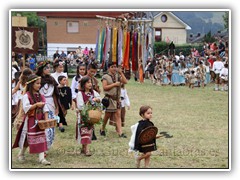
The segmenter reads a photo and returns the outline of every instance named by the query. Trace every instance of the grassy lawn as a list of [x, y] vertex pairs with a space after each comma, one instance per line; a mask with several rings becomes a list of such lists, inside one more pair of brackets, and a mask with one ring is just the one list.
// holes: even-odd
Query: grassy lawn
[[[26, 161], [23, 165], [17, 161], [17, 157], [18, 149], [12, 150], [12, 168], [135, 168], [135, 163], [133, 155], [128, 153], [128, 143], [131, 136], [130, 126], [142, 118], [137, 114], [141, 105], [150, 105], [153, 109], [153, 122], [158, 128], [160, 132], [165, 132], [173, 138], [164, 137], [157, 140], [157, 144], [158, 150], [153, 152], [150, 163], [150, 168], [228, 168], [228, 129], [228, 92], [213, 92], [213, 84], [209, 85], [203, 89], [199, 88], [190, 89], [183, 86], [177, 87], [152, 85], [148, 79], [144, 84], [135, 83], [132, 78], [126, 86], [131, 103], [131, 109], [126, 112], [126, 124], [123, 130], [127, 135], [128, 139], [119, 139], [113, 126], [107, 125], [107, 136], [102, 138], [99, 134], [100, 125], [95, 126], [96, 135], [98, 139], [90, 144], [90, 149], [94, 154], [90, 157], [86, 157], [80, 154], [81, 145], [76, 143], [75, 138], [75, 129], [76, 117], [74, 111], [69, 110], [67, 117], [68, 125], [65, 132], [61, 133], [57, 128], [55, 140], [53, 147], [49, 150], [47, 158], [52, 164], [51, 166], [44, 166], [37, 163], [38, 155], [26, 153]], [[12, 144], [15, 138], [16, 130], [12, 128]]]

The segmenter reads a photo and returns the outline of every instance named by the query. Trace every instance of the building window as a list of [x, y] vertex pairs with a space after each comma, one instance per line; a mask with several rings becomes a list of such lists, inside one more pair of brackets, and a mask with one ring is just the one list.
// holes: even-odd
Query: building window
[[155, 28], [155, 42], [160, 42], [161, 41], [161, 37], [162, 33], [161, 30], [162, 32], [161, 28]]
[[164, 13], [161, 17], [161, 20], [164, 24], [167, 20], [167, 17]]
[[67, 33], [78, 33], [79, 31], [79, 22], [75, 21], [68, 21], [67, 24]]

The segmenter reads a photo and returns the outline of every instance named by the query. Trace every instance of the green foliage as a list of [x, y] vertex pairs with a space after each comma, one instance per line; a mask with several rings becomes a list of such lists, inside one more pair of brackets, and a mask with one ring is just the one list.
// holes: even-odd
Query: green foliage
[[[102, 107], [103, 108], [101, 103], [96, 102], [95, 101], [93, 106], [91, 103], [86, 103], [80, 113], [81, 114], [81, 118], [84, 123], [83, 125], [88, 127], [90, 128], [92, 127], [92, 123], [90, 122], [89, 113], [90, 110], [95, 110], [102, 111]], [[96, 124], [101, 124], [101, 119], [100, 121]], [[80, 126], [82, 125], [80, 124], [79, 124]]]
[[211, 43], [216, 41], [216, 40], [212, 35], [210, 30], [204, 37], [204, 41], [208, 43], [211, 42]]
[[[183, 44], [181, 45], [175, 45], [175, 54], [178, 55], [181, 51], [184, 55], [188, 55], [192, 52], [190, 52], [191, 48], [195, 48], [199, 51], [203, 50], [202, 49], [202, 44], [190, 45], [192, 44]], [[169, 44], [165, 42], [155, 42], [154, 45], [154, 54], [159, 54], [168, 55], [168, 46]]]
[[228, 29], [229, 27], [229, 12], [224, 12], [226, 13], [222, 16], [224, 21], [224, 28]]
[[154, 52], [159, 54], [164, 53], [162, 54], [167, 54], [168, 50], [168, 48], [169, 44], [165, 42], [155, 42], [154, 45]]

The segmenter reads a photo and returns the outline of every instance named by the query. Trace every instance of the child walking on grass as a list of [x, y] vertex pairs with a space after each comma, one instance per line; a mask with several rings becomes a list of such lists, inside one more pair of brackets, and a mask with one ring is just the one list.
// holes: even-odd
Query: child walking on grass
[[25, 152], [28, 146], [29, 146], [29, 153], [32, 154], [36, 153], [39, 154], [39, 162], [44, 165], [50, 165], [51, 163], [45, 159], [44, 154], [45, 151], [47, 151], [47, 141], [46, 137], [45, 130], [41, 130], [37, 124], [36, 125], [36, 120], [48, 120], [48, 110], [46, 106], [45, 105], [45, 100], [44, 96], [39, 93], [39, 90], [41, 86], [41, 77], [40, 77], [36, 75], [30, 75], [27, 82], [26, 83], [27, 85], [26, 94], [23, 95], [22, 101], [22, 105], [24, 113], [24, 118], [22, 123], [18, 131], [15, 142], [13, 146], [13, 148], [15, 148], [19, 147], [20, 151], [18, 155], [18, 159], [21, 163], [25, 161]]
[[76, 99], [77, 103], [77, 107], [79, 111], [77, 117], [78, 117], [76, 125], [76, 138], [78, 141], [78, 142], [82, 144], [82, 149], [81, 153], [82, 153], [86, 156], [91, 156], [91, 154], [89, 150], [88, 145], [91, 144], [92, 138], [92, 133], [94, 126], [93, 124], [87, 124], [84, 120], [80, 113], [88, 103], [94, 104], [96, 102], [100, 103], [101, 98], [99, 94], [99, 93], [92, 89], [92, 85], [91, 78], [87, 76], [84, 76], [80, 81], [80, 91], [78, 91], [77, 97]]
[[149, 167], [150, 160], [151, 154], [152, 151], [156, 151], [157, 149], [156, 143], [156, 139], [160, 137], [161, 136], [157, 136], [150, 141], [145, 144], [141, 144], [139, 138], [140, 133], [145, 129], [149, 127], [154, 126], [153, 122], [149, 121], [152, 117], [152, 108], [149, 106], [141, 106], [139, 112], [139, 114], [142, 118], [142, 120], [138, 121], [139, 122], [131, 127], [132, 132], [132, 136], [130, 141], [129, 144], [131, 150], [138, 151], [140, 152], [140, 154], [135, 156], [136, 162], [136, 167], [139, 168], [140, 168], [141, 159], [142, 161], [144, 158], [145, 163], [144, 167], [147, 168]]

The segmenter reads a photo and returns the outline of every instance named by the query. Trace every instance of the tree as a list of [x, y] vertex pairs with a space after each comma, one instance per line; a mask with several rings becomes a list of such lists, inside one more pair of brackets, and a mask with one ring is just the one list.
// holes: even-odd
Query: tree
[[216, 39], [211, 35], [211, 31], [209, 31], [204, 37], [204, 42], [208, 42], [207, 43], [211, 42], [211, 43], [216, 41]]
[[224, 12], [226, 13], [222, 16], [224, 21], [224, 28], [227, 29], [229, 28], [229, 12]]

